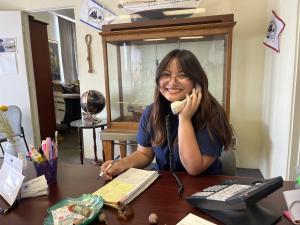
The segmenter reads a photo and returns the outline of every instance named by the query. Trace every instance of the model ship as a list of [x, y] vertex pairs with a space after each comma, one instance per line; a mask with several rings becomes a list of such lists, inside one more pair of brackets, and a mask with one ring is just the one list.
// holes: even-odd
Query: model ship
[[145, 104], [141, 103], [124, 102], [118, 102], [116, 103], [127, 105], [127, 111], [131, 113], [132, 113], [132, 115], [135, 121], [137, 122], [139, 121], [146, 106]]

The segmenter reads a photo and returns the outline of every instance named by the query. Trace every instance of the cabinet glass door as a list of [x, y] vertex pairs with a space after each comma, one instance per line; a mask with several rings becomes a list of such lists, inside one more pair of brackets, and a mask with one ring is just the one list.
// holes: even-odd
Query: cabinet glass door
[[111, 120], [114, 122], [121, 121], [119, 122], [131, 121], [138, 122], [142, 112], [146, 106], [153, 102], [155, 83], [155, 74], [157, 66], [165, 55], [172, 50], [177, 48], [190, 50], [197, 57], [206, 73], [209, 81], [209, 89], [212, 95], [225, 107], [226, 73], [226, 59], [225, 55], [226, 35], [211, 35], [209, 36], [187, 37], [153, 40], [155, 39], [148, 40], [117, 42], [111, 42], [107, 44], [108, 67], [109, 87], [111, 110]]

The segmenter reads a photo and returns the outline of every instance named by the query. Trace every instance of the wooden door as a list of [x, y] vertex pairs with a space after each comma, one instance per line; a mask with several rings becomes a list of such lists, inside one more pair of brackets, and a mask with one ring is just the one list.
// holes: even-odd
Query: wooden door
[[43, 22], [36, 20], [31, 16], [29, 16], [29, 24], [31, 44], [34, 72], [36, 92], [38, 109], [40, 132], [42, 140], [48, 137], [54, 137], [56, 126], [55, 115], [54, 102], [52, 82], [48, 41], [47, 28], [47, 24]]

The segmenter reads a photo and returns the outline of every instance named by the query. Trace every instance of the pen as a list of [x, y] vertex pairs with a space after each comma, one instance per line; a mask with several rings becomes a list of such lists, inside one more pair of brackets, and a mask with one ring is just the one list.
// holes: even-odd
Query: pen
[[[106, 171], [111, 168], [111, 167], [115, 161], [117, 161], [120, 157], [120, 155], [118, 155], [105, 169]], [[104, 174], [102, 170], [101, 171], [98, 176], [97, 179], [98, 179]]]

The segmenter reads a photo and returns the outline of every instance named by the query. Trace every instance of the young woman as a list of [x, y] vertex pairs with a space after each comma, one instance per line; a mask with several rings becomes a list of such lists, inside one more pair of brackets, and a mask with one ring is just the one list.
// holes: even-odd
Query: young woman
[[[194, 54], [189, 51], [176, 49], [167, 54], [161, 62], [157, 69], [154, 102], [144, 110], [139, 126], [137, 137], [138, 147], [136, 151], [127, 157], [113, 163], [111, 167], [106, 170], [112, 161], [107, 161], [100, 167], [108, 180], [121, 173], [125, 170], [132, 167], [139, 168], [143, 168], [150, 164], [155, 156], [156, 160], [155, 168], [158, 170], [169, 170], [169, 150], [167, 140], [167, 136], [165, 118], [169, 114], [172, 140], [174, 167], [174, 171], [185, 171], [191, 175], [198, 175], [204, 172], [212, 174], [222, 174], [222, 165], [219, 157], [223, 148], [228, 149], [232, 135], [232, 130], [227, 118], [224, 110], [214, 97], [208, 92], [208, 79], [202, 67]], [[171, 113], [170, 103], [177, 101], [184, 100], [186, 97], [187, 103], [177, 116]]]

